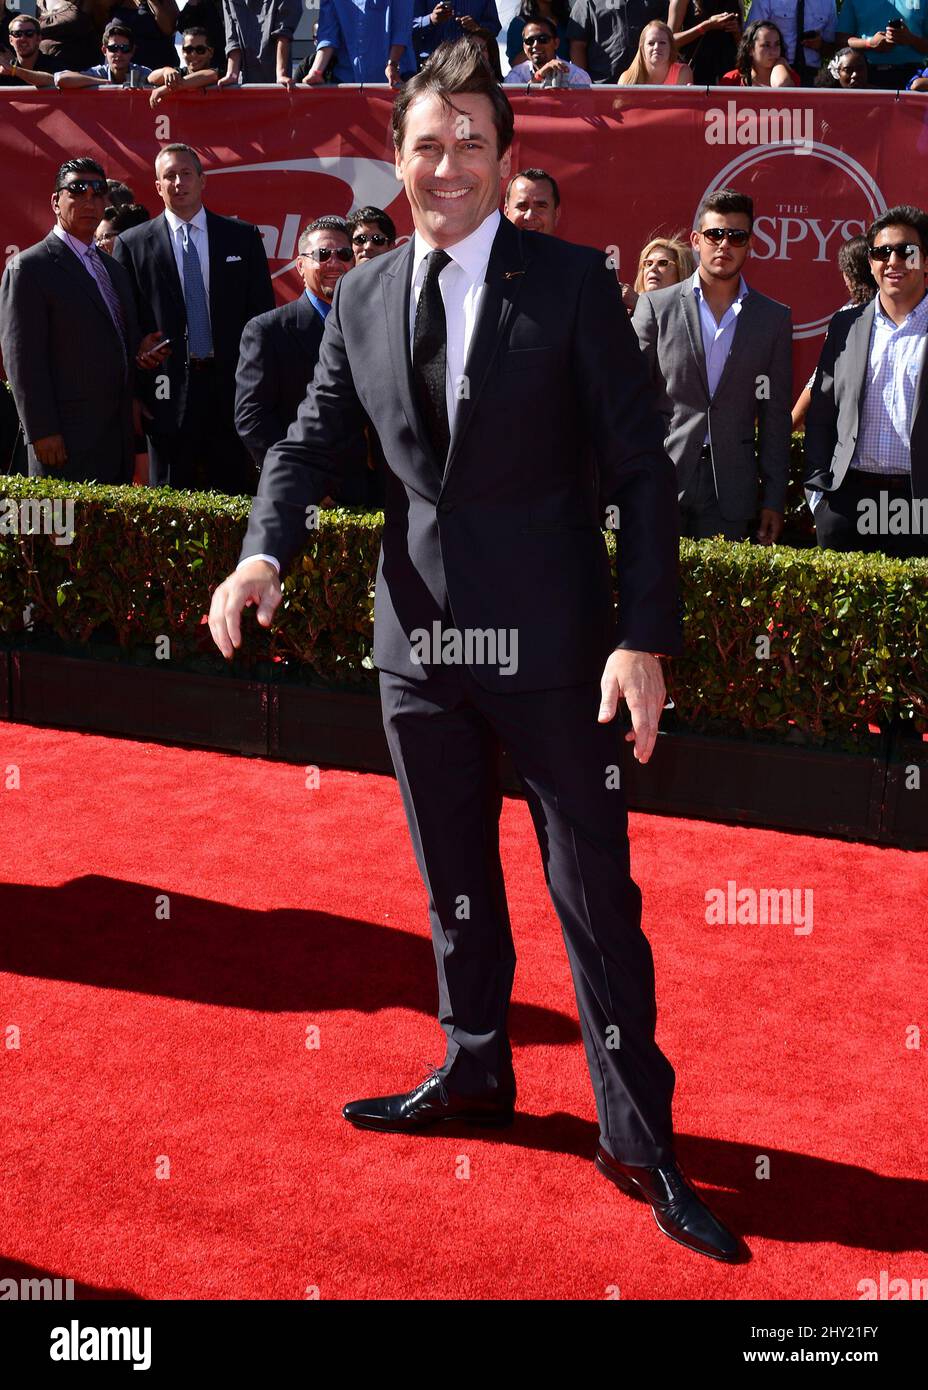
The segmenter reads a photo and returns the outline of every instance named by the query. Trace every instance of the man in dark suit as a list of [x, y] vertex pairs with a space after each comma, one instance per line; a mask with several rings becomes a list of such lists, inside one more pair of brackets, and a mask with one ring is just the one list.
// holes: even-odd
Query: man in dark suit
[[274, 297], [263, 244], [256, 226], [209, 212], [202, 204], [205, 180], [199, 155], [187, 145], [173, 144], [162, 147], [155, 161], [156, 188], [165, 205], [164, 214], [120, 235], [112, 254], [131, 274], [143, 327], [160, 330], [173, 347], [165, 372], [155, 375], [147, 399], [152, 484], [215, 489], [231, 493], [253, 493], [256, 479], [254, 466], [234, 428], [235, 375], [242, 332], [249, 319], [274, 307]]
[[867, 305], [839, 311], [831, 323], [814, 379], [805, 433], [805, 484], [820, 547], [843, 551], [880, 551], [899, 559], [928, 556], [928, 292], [928, 216], [919, 208], [904, 204], [887, 210], [868, 228], [869, 261], [879, 292]]
[[[682, 534], [697, 540], [719, 535], [734, 541], [746, 539], [752, 530], [763, 545], [777, 542], [783, 528], [791, 443], [792, 328], [789, 308], [749, 288], [741, 272], [752, 245], [753, 203], [750, 197], [730, 188], [712, 191], [699, 207], [690, 241], [698, 263], [695, 273], [680, 283], [640, 295], [632, 319], [655, 386], [666, 429], [665, 445], [677, 469]], [[755, 428], [759, 435], [755, 458]]]
[[[650, 758], [665, 694], [659, 655], [681, 651], [675, 479], [633, 334], [603, 253], [514, 228], [498, 211], [501, 181], [509, 176], [513, 120], [509, 102], [469, 43], [444, 46], [396, 97], [393, 120], [397, 173], [404, 183], [416, 230], [409, 243], [343, 278], [337, 287], [312, 386], [285, 440], [268, 452], [238, 568], [214, 593], [209, 627], [226, 657], [241, 643], [241, 610], [252, 603], [266, 626], [281, 600], [279, 575], [303, 547], [306, 504], [317, 501], [344, 444], [367, 415], [385, 455], [385, 521], [377, 579], [374, 646], [386, 729], [430, 911], [446, 1052], [444, 1064], [409, 1092], [348, 1103], [342, 1113], [358, 1128], [414, 1133], [448, 1120], [502, 1126], [513, 1120], [516, 1084], [506, 1024], [515, 960], [499, 853], [498, 746], [506, 747], [524, 785], [570, 960], [601, 1131], [596, 1167], [624, 1191], [648, 1200], [664, 1233], [712, 1258], [734, 1259], [739, 1246], [686, 1182], [674, 1157], [671, 1111], [674, 1070], [656, 1043], [653, 957], [640, 925], [641, 895], [630, 876], [626, 810], [616, 774], [622, 737], [613, 719], [621, 696], [629, 706], [637, 758]], [[616, 620], [596, 485], [619, 517], [619, 614]], [[543, 401], [545, 430], [512, 430], [512, 419], [532, 418]]]
[[[309, 224], [299, 236], [297, 264], [305, 289], [296, 300], [252, 319], [243, 331], [237, 374], [235, 424], [260, 471], [267, 450], [284, 437], [295, 417], [314, 373], [325, 322], [339, 280], [355, 262], [347, 221], [337, 216], [323, 216]], [[368, 467], [367, 441], [361, 432], [329, 490], [340, 505], [378, 507], [382, 504], [374, 470]]]
[[96, 161], [83, 156], [65, 162], [58, 171], [52, 203], [57, 223], [45, 240], [10, 258], [0, 285], [0, 347], [27, 443], [29, 474], [79, 481], [131, 483], [134, 463], [134, 393], [139, 352], [153, 367], [162, 361], [167, 350], [153, 351], [156, 334], [141, 341], [131, 282], [124, 269], [98, 250], [93, 235], [103, 214], [107, 192], [105, 172]]

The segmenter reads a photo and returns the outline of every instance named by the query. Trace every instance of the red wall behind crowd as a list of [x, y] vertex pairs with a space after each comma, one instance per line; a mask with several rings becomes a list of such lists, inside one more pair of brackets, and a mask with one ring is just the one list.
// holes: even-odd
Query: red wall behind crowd
[[[517, 123], [512, 168], [540, 165], [556, 175], [562, 190], [561, 236], [602, 248], [618, 258], [623, 279], [634, 279], [638, 251], [651, 234], [689, 227], [695, 207], [706, 190], [727, 183], [754, 197], [757, 239], [745, 272], [750, 285], [791, 305], [795, 329], [795, 379], [798, 387], [815, 365], [829, 317], [846, 299], [835, 261], [839, 245], [894, 202], [928, 206], [928, 97], [874, 93], [671, 88], [644, 90], [602, 89], [511, 95]], [[110, 177], [123, 178], [153, 213], [161, 208], [153, 186], [152, 161], [161, 144], [180, 139], [199, 149], [207, 169], [209, 206], [260, 224], [280, 299], [296, 293], [295, 244], [299, 228], [314, 216], [372, 203], [388, 209], [402, 234], [412, 230], [408, 204], [394, 173], [389, 132], [390, 96], [385, 89], [260, 90], [191, 94], [151, 110], [146, 93], [119, 89], [72, 93], [0, 91], [0, 153], [4, 182], [2, 237], [6, 256], [40, 239], [52, 225], [50, 202], [55, 167], [65, 158], [85, 152], [99, 157]]]

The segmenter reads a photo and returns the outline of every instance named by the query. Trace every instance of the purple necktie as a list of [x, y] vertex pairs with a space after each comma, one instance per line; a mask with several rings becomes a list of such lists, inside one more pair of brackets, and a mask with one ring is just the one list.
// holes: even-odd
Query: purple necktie
[[125, 314], [117, 291], [103, 263], [101, 253], [92, 242], [85, 254], [86, 263], [101, 293], [119, 335], [124, 355], [127, 351]]

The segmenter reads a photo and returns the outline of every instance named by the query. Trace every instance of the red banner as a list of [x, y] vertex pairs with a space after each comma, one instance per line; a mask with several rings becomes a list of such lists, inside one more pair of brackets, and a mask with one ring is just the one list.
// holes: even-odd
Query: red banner
[[[756, 243], [745, 270], [749, 284], [791, 306], [795, 330], [795, 380], [799, 385], [813, 369], [830, 315], [847, 299], [835, 260], [842, 241], [861, 231], [885, 208], [901, 201], [928, 207], [928, 98], [918, 93], [898, 98], [892, 93], [665, 88], [610, 88], [511, 95], [516, 117], [513, 169], [541, 165], [559, 179], [563, 206], [559, 235], [611, 251], [625, 279], [634, 280], [639, 250], [651, 235], [687, 228], [705, 191], [725, 184], [750, 193], [755, 201]], [[65, 93], [0, 91], [0, 149], [5, 185], [2, 236], [7, 255], [40, 239], [52, 225], [50, 202], [55, 167], [67, 157], [87, 153], [99, 157], [110, 177], [123, 178], [152, 213], [161, 209], [153, 184], [152, 160], [161, 144], [180, 139], [199, 149], [208, 173], [208, 205], [260, 225], [281, 300], [296, 293], [295, 250], [299, 229], [312, 217], [370, 203], [387, 209], [404, 235], [412, 230], [408, 203], [395, 176], [388, 128], [391, 100], [385, 88], [308, 90], [250, 89], [191, 94], [151, 110], [146, 93], [120, 89]]]

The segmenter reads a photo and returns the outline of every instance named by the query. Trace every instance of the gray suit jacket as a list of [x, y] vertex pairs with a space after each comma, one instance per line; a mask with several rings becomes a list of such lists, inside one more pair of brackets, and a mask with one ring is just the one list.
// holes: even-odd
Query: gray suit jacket
[[[790, 458], [792, 367], [792, 329], [790, 308], [750, 289], [738, 315], [731, 349], [714, 396], [710, 400], [698, 304], [689, 278], [679, 284], [640, 296], [632, 319], [657, 392], [666, 432], [665, 446], [676, 467], [679, 493], [681, 497], [694, 477], [707, 428], [711, 442], [719, 505], [723, 518], [734, 520], [752, 519], [761, 507], [784, 511]], [[755, 462], [755, 425], [759, 433], [758, 457]]]
[[[0, 282], [0, 347], [28, 445], [29, 475], [59, 477], [75, 481], [130, 482], [133, 474], [134, 448], [132, 401], [135, 376], [134, 360], [140, 336], [130, 278], [123, 268], [104, 254], [103, 261], [122, 302], [127, 332], [127, 356], [123, 352], [116, 327], [97, 285], [71, 250], [52, 232], [44, 240], [11, 259]], [[36, 458], [31, 442], [59, 433], [64, 439], [68, 459], [63, 468], [44, 469]]]
[[[859, 430], [860, 412], [869, 365], [870, 341], [876, 305], [874, 300], [865, 306], [840, 310], [832, 319], [814, 379], [810, 407], [806, 420], [804, 481], [807, 489], [824, 492], [837, 490], [844, 479], [855, 450]], [[928, 498], [928, 353], [926, 348], [916, 389], [910, 438], [913, 498]]]

